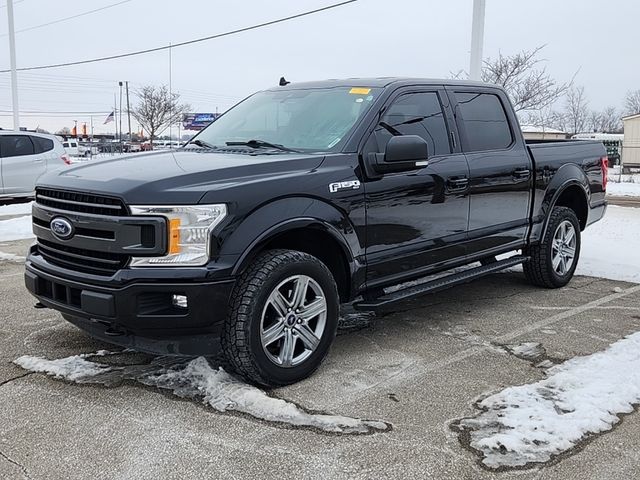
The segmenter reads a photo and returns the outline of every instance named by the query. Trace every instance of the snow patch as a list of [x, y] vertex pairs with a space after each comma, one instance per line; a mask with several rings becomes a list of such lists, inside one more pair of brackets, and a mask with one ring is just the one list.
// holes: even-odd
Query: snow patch
[[476, 406], [483, 411], [474, 418], [464, 418], [455, 425], [469, 436], [470, 446], [482, 454], [482, 463], [489, 468], [519, 467], [532, 463], [547, 462], [554, 456], [570, 450], [588, 436], [610, 430], [619, 420], [618, 415], [632, 412], [636, 404], [640, 403], [640, 331], [613, 344], [604, 351], [587, 356], [574, 358], [546, 370], [547, 378], [535, 383], [508, 388], [484, 399]]
[[607, 195], [615, 196], [619, 196], [640, 197], [640, 179], [637, 183], [626, 182], [616, 183], [610, 182], [607, 186]]
[[23, 263], [25, 261], [25, 257], [23, 256], [12, 254], [10, 253], [0, 252], [0, 261], [7, 261], [19, 263]]
[[78, 355], [60, 359], [53, 360], [49, 360], [38, 357], [26, 355], [18, 358], [13, 362], [23, 368], [34, 372], [45, 373], [59, 379], [64, 379], [81, 383], [84, 378], [91, 377], [107, 371], [111, 368], [108, 366], [86, 360], [86, 355]]
[[534, 342], [526, 342], [521, 344], [513, 345], [505, 345], [504, 348], [511, 353], [517, 357], [529, 361], [533, 361], [537, 359], [546, 355], [546, 351], [540, 343]]
[[390, 426], [384, 422], [363, 420], [349, 417], [308, 412], [291, 402], [270, 396], [262, 390], [241, 381], [227, 373], [221, 368], [213, 368], [203, 356], [188, 361], [159, 357], [147, 365], [107, 365], [86, 359], [98, 355], [106, 355], [111, 352], [98, 352], [98, 354], [85, 354], [54, 360], [24, 355], [13, 362], [30, 371], [45, 373], [56, 378], [82, 383], [93, 383], [113, 386], [125, 380], [134, 380], [146, 385], [169, 390], [179, 397], [200, 400], [220, 412], [233, 411], [241, 412], [269, 422], [284, 423], [295, 426], [309, 427], [328, 432], [347, 434], [360, 434], [386, 431]]
[[32, 230], [32, 225], [31, 216], [29, 215], [0, 221], [0, 242], [25, 239], [34, 237]]
[[640, 256], [637, 252], [640, 235], [640, 209], [611, 206], [610, 205], [603, 219], [587, 228], [582, 234], [582, 243], [579, 261], [575, 274], [584, 275], [631, 282], [640, 283]]
[[25, 203], [21, 203], [0, 206], [0, 216], [19, 215], [31, 214], [33, 202], [29, 202]]

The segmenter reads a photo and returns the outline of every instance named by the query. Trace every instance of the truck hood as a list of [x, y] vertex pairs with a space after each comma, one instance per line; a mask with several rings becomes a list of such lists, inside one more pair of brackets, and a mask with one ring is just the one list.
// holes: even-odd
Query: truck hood
[[219, 153], [208, 150], [193, 149], [168, 152], [154, 152], [130, 156], [120, 156], [109, 159], [89, 162], [43, 176], [38, 182], [38, 186], [121, 197], [127, 204], [197, 204], [206, 192], [227, 188], [250, 181], [255, 182], [261, 178], [296, 176], [316, 168], [322, 163], [324, 156], [295, 153], [269, 154]]

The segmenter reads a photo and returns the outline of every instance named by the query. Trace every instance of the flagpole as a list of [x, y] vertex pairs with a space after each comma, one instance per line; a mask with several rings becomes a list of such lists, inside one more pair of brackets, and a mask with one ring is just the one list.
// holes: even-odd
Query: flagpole
[[[116, 141], [118, 137], [118, 133], [116, 117], [117, 113], [117, 98], [115, 92], [114, 95], [114, 122], [115, 134], [114, 141]], [[113, 142], [112, 144], [111, 153], [113, 153]]]

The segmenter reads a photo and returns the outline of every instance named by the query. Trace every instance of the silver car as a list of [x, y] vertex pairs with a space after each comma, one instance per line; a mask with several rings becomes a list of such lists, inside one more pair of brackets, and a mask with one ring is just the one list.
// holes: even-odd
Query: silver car
[[0, 130], [0, 198], [33, 197], [36, 180], [46, 172], [63, 167], [70, 164], [70, 158], [60, 142], [55, 136], [30, 132]]

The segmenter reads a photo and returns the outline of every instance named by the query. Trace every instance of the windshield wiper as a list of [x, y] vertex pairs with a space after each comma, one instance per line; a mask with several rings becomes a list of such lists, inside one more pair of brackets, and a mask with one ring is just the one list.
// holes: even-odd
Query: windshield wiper
[[217, 147], [204, 141], [199, 139], [196, 139], [191, 141], [190, 140], [189, 144], [194, 144], [200, 147], [204, 148], [213, 149], [217, 149]]
[[255, 139], [247, 141], [229, 141], [225, 142], [227, 146], [247, 146], [253, 148], [271, 148], [289, 152], [297, 152], [299, 151], [285, 146]]
[[386, 130], [392, 135], [395, 136], [402, 136], [403, 134], [398, 130], [394, 128], [394, 127], [383, 121], [381, 121], [380, 123], [379, 121], [379, 126], [383, 127]]

